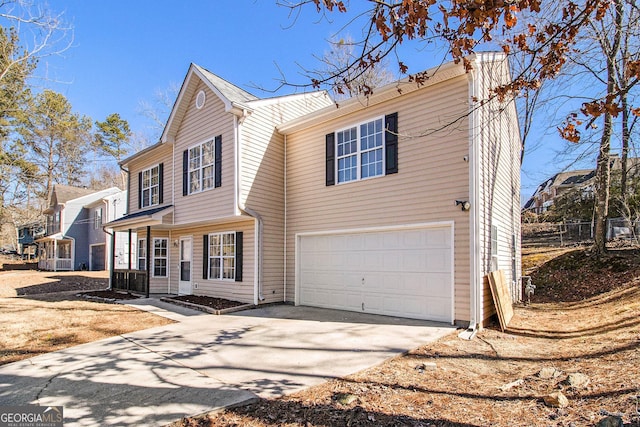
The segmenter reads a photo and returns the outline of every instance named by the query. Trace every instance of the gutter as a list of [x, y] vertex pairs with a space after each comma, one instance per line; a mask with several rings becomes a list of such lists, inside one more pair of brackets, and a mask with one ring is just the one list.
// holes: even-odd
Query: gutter
[[240, 145], [241, 137], [241, 125], [247, 115], [247, 110], [243, 110], [241, 115], [234, 115], [234, 126], [235, 140], [236, 162], [235, 172], [236, 184], [236, 206], [239, 213], [249, 216], [254, 218], [255, 227], [254, 232], [255, 236], [254, 243], [254, 269], [255, 273], [254, 280], [254, 305], [258, 305], [260, 302], [265, 300], [263, 293], [263, 219], [259, 213], [243, 204], [241, 196], [241, 167], [242, 163], [241, 158], [241, 149]]

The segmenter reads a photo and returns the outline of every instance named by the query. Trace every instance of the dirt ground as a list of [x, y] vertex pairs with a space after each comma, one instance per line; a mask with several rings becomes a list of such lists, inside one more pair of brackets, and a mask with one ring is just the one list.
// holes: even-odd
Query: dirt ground
[[103, 289], [108, 285], [106, 272], [40, 272], [32, 270], [5, 268], [0, 269], [0, 364], [5, 364], [80, 344], [151, 327], [167, 324], [172, 321], [124, 305], [103, 303], [76, 296], [78, 292], [86, 290]]
[[640, 426], [640, 250], [615, 251], [604, 260], [597, 262], [582, 249], [573, 251], [535, 251], [538, 268], [530, 268], [538, 294], [529, 306], [517, 306], [508, 330], [503, 334], [497, 327], [484, 328], [471, 342], [458, 338], [457, 333], [361, 372], [311, 388], [296, 394], [273, 400], [262, 399], [253, 404], [203, 416], [185, 419], [172, 425], [177, 426], [378, 426], [594, 426], [606, 419], [604, 426]]

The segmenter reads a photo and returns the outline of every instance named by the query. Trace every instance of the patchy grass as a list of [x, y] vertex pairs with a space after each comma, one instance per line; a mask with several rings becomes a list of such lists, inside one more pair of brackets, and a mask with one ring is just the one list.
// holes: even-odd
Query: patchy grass
[[618, 288], [634, 277], [640, 277], [640, 249], [611, 249], [605, 256], [598, 258], [589, 251], [582, 249], [565, 252], [543, 263], [530, 274], [533, 283], [536, 287], [532, 301], [538, 302], [579, 301], [587, 299]]
[[577, 249], [573, 247], [534, 247], [526, 248], [522, 247], [522, 267], [523, 275], [529, 275], [540, 266], [549, 261], [559, 256]]
[[[565, 277], [587, 270], [601, 281], [598, 293], [578, 301], [554, 301], [515, 307], [515, 317], [504, 334], [495, 328], [484, 328], [473, 341], [462, 340], [454, 333], [434, 343], [418, 347], [406, 355], [390, 359], [378, 366], [278, 399], [262, 399], [252, 404], [178, 421], [172, 426], [326, 426], [333, 425], [356, 426], [451, 426], [464, 427], [487, 426], [593, 426], [608, 414], [618, 414], [625, 427], [640, 426], [640, 416], [637, 412], [640, 390], [640, 353], [640, 279], [638, 271], [629, 267], [622, 276], [615, 275], [628, 263], [619, 261], [597, 263], [578, 252], [559, 252], [555, 258], [547, 255], [555, 251], [542, 251], [546, 265], [560, 258], [555, 268], [562, 266]], [[567, 407], [555, 407], [545, 403], [545, 397], [560, 391], [569, 399]], [[571, 373], [585, 374], [589, 383], [577, 386], [567, 382]], [[567, 289], [559, 294], [569, 298], [572, 289]], [[627, 260], [637, 256], [629, 252]]]
[[[172, 323], [170, 320], [123, 305], [95, 302], [74, 295], [78, 288], [98, 289], [104, 286], [104, 276], [104, 272], [77, 272], [61, 273], [25, 271], [16, 271], [9, 273], [0, 273], [3, 293], [10, 296], [0, 298], [0, 364], [6, 364], [30, 357], [105, 338], [165, 324]], [[28, 296], [15, 296], [21, 292], [29, 292]]]

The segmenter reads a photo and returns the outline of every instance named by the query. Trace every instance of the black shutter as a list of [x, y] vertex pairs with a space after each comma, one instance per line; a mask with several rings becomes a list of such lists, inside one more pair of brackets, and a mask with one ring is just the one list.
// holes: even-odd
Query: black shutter
[[183, 155], [183, 196], [184, 196], [188, 195], [188, 150], [184, 150]]
[[142, 188], [142, 172], [139, 172], [138, 177], [138, 208], [141, 209], [142, 207], [142, 201], [143, 197]]
[[330, 186], [335, 184], [335, 133], [331, 133], [326, 135], [326, 186]]
[[386, 167], [385, 174], [392, 174], [398, 172], [398, 113], [394, 113], [386, 116], [385, 119], [385, 126], [386, 130], [385, 135], [385, 157]]
[[158, 200], [159, 204], [163, 204], [163, 163], [160, 163], [159, 166], [159, 172], [158, 170], [159, 176], [159, 186], [158, 190], [159, 190]]
[[203, 235], [203, 252], [202, 269], [203, 279], [208, 279], [208, 272], [209, 268], [208, 264], [209, 254], [209, 242], [208, 235]]
[[236, 268], [235, 275], [235, 281], [240, 282], [244, 279], [242, 278], [243, 262], [243, 232], [236, 232], [235, 239], [236, 250], [235, 257]]
[[214, 171], [215, 176], [214, 181], [214, 188], [220, 187], [221, 185], [222, 171], [222, 167], [221, 163], [222, 159], [222, 136], [220, 135], [215, 137], [214, 156], [215, 156]]

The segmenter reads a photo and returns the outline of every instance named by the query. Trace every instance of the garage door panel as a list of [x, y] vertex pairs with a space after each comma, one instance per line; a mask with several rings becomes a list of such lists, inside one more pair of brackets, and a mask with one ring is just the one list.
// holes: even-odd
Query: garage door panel
[[301, 236], [299, 244], [299, 304], [310, 305], [388, 315], [444, 321], [452, 321], [452, 289], [453, 288], [451, 226], [442, 227], [312, 236]]
[[427, 289], [429, 289], [431, 296], [436, 297], [445, 298], [449, 298], [451, 293], [451, 289], [453, 285], [451, 282], [450, 275], [444, 273], [439, 274], [431, 274], [426, 277], [427, 284], [426, 285]]

